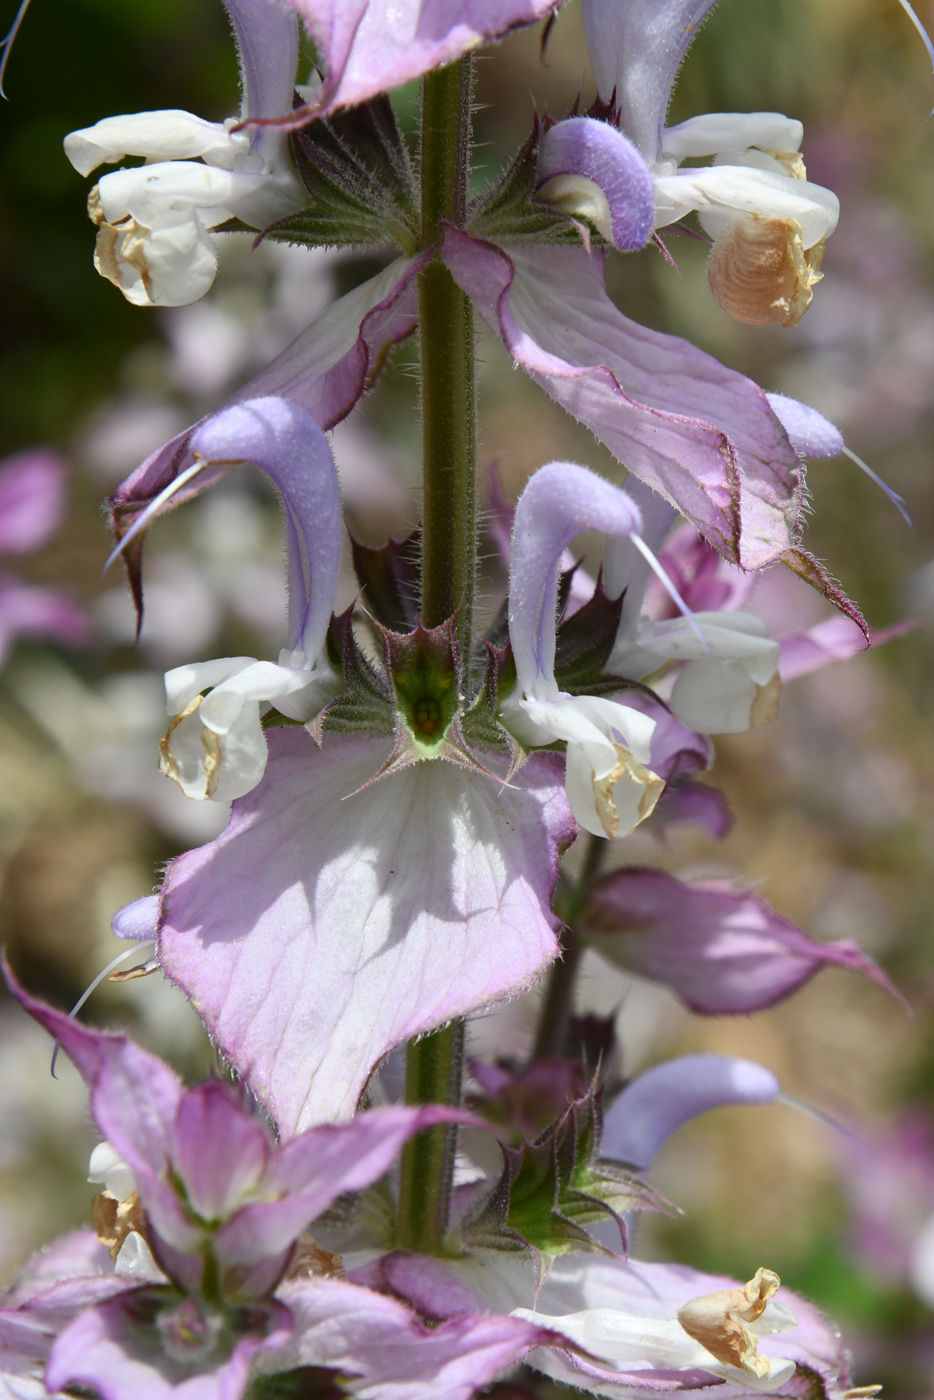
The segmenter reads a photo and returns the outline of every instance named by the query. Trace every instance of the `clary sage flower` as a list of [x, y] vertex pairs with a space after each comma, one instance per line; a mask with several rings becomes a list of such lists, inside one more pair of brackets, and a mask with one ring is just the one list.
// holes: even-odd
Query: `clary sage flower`
[[290, 547], [290, 645], [281, 652], [278, 664], [246, 657], [224, 658], [179, 667], [166, 674], [167, 708], [173, 719], [161, 748], [161, 768], [190, 797], [229, 800], [249, 792], [262, 779], [268, 752], [260, 718], [260, 704], [274, 704], [279, 712], [302, 723], [312, 718], [340, 687], [325, 654], [325, 639], [336, 595], [341, 535], [341, 512], [336, 470], [327, 441], [315, 422], [297, 406], [276, 398], [248, 401], [210, 419], [193, 437], [191, 447], [203, 470], [250, 460], [263, 468], [278, 487], [285, 505]]
[[[692, 118], [672, 128], [664, 125], [676, 71], [713, 0], [668, 0], [661, 4], [640, 0], [585, 0], [585, 32], [599, 92], [608, 120], [579, 116], [555, 124], [542, 136], [538, 197], [568, 213], [587, 218], [608, 242], [625, 251], [644, 245], [653, 229], [665, 228], [697, 210], [703, 229], [714, 241], [708, 265], [709, 286], [720, 305], [736, 319], [754, 324], [774, 321], [793, 326], [810, 303], [819, 274], [825, 239], [835, 228], [840, 208], [833, 193], [807, 181], [800, 150], [802, 123], [775, 113], [716, 113]], [[684, 159], [712, 158], [711, 166], [681, 168]], [[645, 210], [641, 223], [633, 223], [633, 208]]]
[[145, 157], [145, 164], [104, 175], [89, 195], [89, 215], [98, 228], [95, 258], [97, 270], [120, 289], [129, 301], [141, 306], [181, 306], [200, 298], [213, 284], [217, 263], [206, 222], [217, 224], [234, 215], [260, 230], [301, 205], [301, 188], [291, 162], [285, 135], [273, 128], [235, 129], [241, 121], [286, 113], [291, 106], [298, 54], [298, 23], [295, 14], [276, 0], [225, 0], [237, 42], [243, 98], [240, 117], [214, 124], [182, 110], [144, 112], [106, 118], [65, 138], [65, 152], [74, 167], [85, 176], [103, 163], [116, 163], [128, 155]]

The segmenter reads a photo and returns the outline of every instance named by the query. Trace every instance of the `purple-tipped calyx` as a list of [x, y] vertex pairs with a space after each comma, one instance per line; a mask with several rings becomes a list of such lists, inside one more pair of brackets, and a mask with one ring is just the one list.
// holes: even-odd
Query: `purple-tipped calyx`
[[623, 252], [642, 248], [652, 235], [654, 208], [654, 191], [650, 167], [625, 135], [607, 123], [580, 116], [557, 123], [543, 135], [539, 152], [537, 198], [571, 215], [588, 220], [607, 241]]

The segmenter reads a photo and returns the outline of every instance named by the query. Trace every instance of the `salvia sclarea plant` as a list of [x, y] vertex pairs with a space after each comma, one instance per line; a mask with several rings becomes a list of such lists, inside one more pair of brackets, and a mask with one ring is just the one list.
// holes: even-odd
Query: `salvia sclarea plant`
[[[196, 659], [165, 676], [170, 720], [158, 762], [191, 800], [233, 803], [224, 834], [170, 862], [160, 890], [115, 915], [116, 935], [156, 949], [134, 972], [159, 969], [188, 995], [231, 1074], [186, 1090], [172, 1069], [122, 1036], [90, 1029], [8, 984], [84, 1076], [101, 1141], [91, 1159], [94, 1229], [64, 1236], [25, 1267], [0, 1309], [0, 1393], [15, 1398], [89, 1394], [108, 1400], [466, 1399], [493, 1386], [504, 1400], [553, 1381], [606, 1397], [694, 1389], [854, 1400], [878, 1388], [854, 1385], [836, 1327], [757, 1259], [741, 1281], [636, 1258], [628, 1248], [636, 1213], [667, 1208], [649, 1179], [656, 1152], [684, 1122], [717, 1105], [774, 1103], [782, 1086], [753, 1062], [700, 1053], [662, 1063], [620, 1087], [580, 1058], [572, 992], [583, 949], [667, 987], [699, 1014], [752, 1013], [787, 997], [825, 964], [843, 965], [895, 990], [853, 943], [817, 944], [750, 892], [605, 859], [638, 824], [693, 823], [720, 838], [732, 819], [718, 791], [698, 780], [712, 763], [711, 735], [742, 732], [775, 716], [781, 683], [863, 648], [870, 636], [857, 610], [800, 542], [805, 459], [847, 451], [836, 428], [807, 405], [771, 394], [688, 343], [629, 321], [604, 291], [604, 258], [643, 249], [694, 212], [710, 244], [708, 282], [722, 308], [745, 323], [793, 325], [807, 308], [839, 210], [834, 193], [806, 180], [800, 123], [777, 113], [713, 113], [665, 126], [675, 74], [714, 0], [583, 0], [598, 97], [589, 112], [539, 120], [504, 174], [470, 201], [472, 50], [553, 14], [556, 0], [225, 0], [240, 58], [242, 110], [223, 124], [174, 110], [109, 117], [66, 138], [66, 154], [82, 175], [133, 156], [146, 162], [101, 175], [89, 198], [98, 270], [138, 306], [183, 306], [211, 290], [217, 233], [239, 231], [308, 246], [396, 245], [396, 260], [331, 306], [229, 403], [155, 451], [112, 496], [113, 532], [142, 607], [142, 536], [151, 522], [248, 462], [270, 477], [282, 500], [288, 542], [289, 644], [278, 657]], [[508, 594], [485, 634], [476, 627], [475, 309], [526, 373], [603, 443], [629, 472], [622, 490], [580, 463], [549, 461], [532, 475], [513, 510], [494, 492], [492, 528], [508, 571]], [[392, 346], [418, 331], [423, 459], [420, 530], [409, 539], [351, 548], [361, 590], [357, 608], [334, 615], [342, 540], [341, 498], [327, 431], [353, 410]], [[471, 1065], [464, 1091], [464, 1019], [527, 991], [547, 978], [533, 1058]], [[774, 637], [747, 604], [758, 573], [783, 564], [835, 603], [833, 619]], [[417, 151], [402, 136], [387, 92], [417, 78], [423, 87]], [[598, 579], [577, 568], [570, 546], [584, 532], [606, 542]], [[316, 43], [320, 64], [309, 85], [296, 87], [301, 24]]]

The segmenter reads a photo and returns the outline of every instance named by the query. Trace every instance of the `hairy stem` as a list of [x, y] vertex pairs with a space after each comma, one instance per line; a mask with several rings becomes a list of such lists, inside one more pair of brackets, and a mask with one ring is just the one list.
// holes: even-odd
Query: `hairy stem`
[[532, 1058], [559, 1057], [565, 1053], [573, 1008], [574, 987], [583, 952], [577, 940], [573, 924], [605, 856], [608, 844], [605, 839], [590, 835], [579, 876], [566, 898], [563, 914], [567, 926], [562, 939], [564, 954], [562, 960], [553, 964], [542, 1008]]
[[[476, 421], [473, 314], [471, 305], [444, 264], [435, 259], [420, 276], [419, 287], [423, 501], [422, 615], [425, 626], [437, 626], [456, 612], [458, 636], [465, 661], [468, 657], [474, 584], [476, 521], [475, 515]], [[422, 243], [427, 248], [438, 242], [440, 220], [462, 225], [465, 219], [470, 137], [471, 66], [468, 58], [427, 76], [424, 80], [421, 143], [422, 177]]]
[[[475, 482], [476, 452], [473, 310], [445, 266], [435, 259], [419, 277], [422, 442], [423, 448], [422, 619], [427, 627], [438, 626], [455, 613], [462, 657], [469, 660], [476, 553]], [[438, 243], [441, 220], [464, 225], [470, 144], [471, 62], [468, 58], [426, 76], [423, 83], [421, 139], [422, 245], [426, 248]], [[401, 1159], [397, 1236], [399, 1247], [423, 1253], [438, 1253], [447, 1228], [457, 1130], [452, 1126], [428, 1130], [407, 1144]], [[460, 1104], [464, 1025], [456, 1023], [407, 1046], [406, 1103]]]

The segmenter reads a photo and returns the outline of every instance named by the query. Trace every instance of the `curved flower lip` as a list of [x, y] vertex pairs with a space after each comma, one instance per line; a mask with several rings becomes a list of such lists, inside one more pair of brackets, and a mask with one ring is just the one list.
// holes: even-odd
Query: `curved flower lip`
[[336, 596], [341, 540], [341, 509], [336, 469], [325, 434], [308, 412], [287, 399], [271, 396], [234, 404], [206, 419], [188, 436], [188, 448], [196, 459], [193, 466], [175, 476], [143, 509], [106, 562], [105, 569], [116, 556], [128, 548], [173, 497], [180, 500], [183, 487], [203, 472], [211, 481], [237, 464], [253, 461], [277, 486], [285, 507], [289, 539], [290, 587], [290, 641], [312, 661], [321, 653]]
[[663, 227], [682, 218], [693, 210], [698, 210], [707, 233], [714, 237], [729, 220], [739, 215], [757, 215], [767, 219], [794, 220], [800, 225], [803, 248], [808, 249], [833, 232], [839, 217], [839, 200], [822, 186], [781, 173], [744, 164], [725, 165], [680, 169], [671, 174], [655, 176], [655, 228]]
[[328, 75], [313, 102], [290, 113], [286, 102], [277, 116], [265, 112], [264, 122], [286, 132], [333, 113], [339, 107], [353, 106], [451, 63], [480, 46], [499, 39], [513, 29], [534, 24], [557, 8], [558, 0], [467, 0], [452, 8], [445, 0], [286, 0], [310, 30]]
[[872, 468], [847, 447], [838, 428], [811, 406], [781, 394], [769, 393], [766, 398], [785, 427], [793, 446], [800, 456], [807, 456], [823, 459], [843, 454], [849, 457], [890, 499], [913, 531], [914, 527], [905, 502]]
[[292, 101], [299, 50], [299, 23], [294, 11], [277, 0], [224, 0], [237, 45], [242, 93], [241, 119], [255, 116], [272, 115], [288, 110]]
[[661, 145], [661, 158], [679, 161], [689, 158], [712, 157], [723, 151], [743, 151], [753, 147], [765, 152], [787, 154], [798, 151], [803, 138], [804, 128], [801, 122], [776, 112], [755, 112], [751, 113], [709, 113], [696, 116], [663, 131]]
[[654, 212], [654, 188], [651, 174], [643, 158], [627, 138], [609, 124], [586, 117], [575, 117], [556, 123], [546, 131], [540, 143], [537, 196], [572, 214], [580, 214], [590, 220], [604, 238], [621, 251], [641, 249], [651, 237]]
[[[520, 689], [531, 697], [540, 681], [553, 688], [556, 647], [555, 616], [561, 556], [575, 536], [589, 530], [628, 539], [640, 532], [642, 522], [638, 508], [623, 491], [584, 467], [568, 462], [551, 462], [532, 474], [517, 504], [512, 535], [509, 589], [509, 632]], [[544, 700], [558, 697], [536, 693], [535, 698]]]
[[64, 139], [64, 151], [72, 165], [81, 175], [86, 176], [103, 163], [115, 164], [130, 154], [157, 161], [183, 161], [201, 157], [210, 166], [232, 169], [236, 154], [250, 152], [249, 135], [239, 133], [231, 134], [224, 124], [207, 121], [179, 108], [104, 118], [91, 127], [70, 132]]

